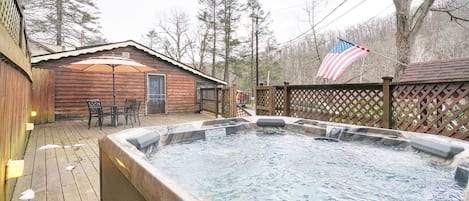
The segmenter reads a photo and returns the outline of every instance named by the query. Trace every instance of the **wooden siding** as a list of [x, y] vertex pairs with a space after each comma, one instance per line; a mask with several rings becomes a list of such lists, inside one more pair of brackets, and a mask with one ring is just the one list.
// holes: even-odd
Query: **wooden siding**
[[187, 111], [196, 111], [195, 86], [195, 80], [194, 78], [176, 74], [169, 74], [167, 78], [167, 108], [170, 111], [178, 112]]
[[[57, 69], [56, 74], [56, 79], [55, 102], [56, 109], [55, 111], [57, 118], [70, 118], [87, 116], [88, 112], [86, 103], [86, 99], [100, 99], [103, 105], [113, 105], [112, 86], [112, 73], [100, 73], [75, 71], [64, 69]], [[143, 73], [115, 73], [116, 103], [118, 105], [124, 105], [126, 98], [135, 98], [144, 101], [144, 83], [145, 79]]]
[[34, 100], [32, 103], [32, 111], [36, 111], [37, 116], [33, 118], [34, 123], [39, 124], [41, 123], [54, 122], [55, 118], [54, 112], [55, 110], [55, 98], [54, 100], [55, 93], [54, 72], [47, 69], [33, 69], [33, 92], [32, 99]]
[[5, 170], [6, 164], [9, 159], [14, 159], [18, 160], [23, 158], [24, 151], [27, 141], [27, 133], [25, 129], [25, 123], [30, 121], [29, 116], [30, 109], [31, 91], [32, 84], [28, 77], [24, 73], [20, 72], [14, 64], [1, 60], [1, 54], [0, 56], [0, 114], [2, 114], [2, 118], [0, 118], [0, 197], [0, 201], [10, 200], [12, 189], [16, 180], [12, 179], [5, 181]]
[[[64, 58], [56, 60], [43, 61], [33, 65], [34, 68], [45, 68], [55, 72], [55, 112], [56, 118], [67, 118], [84, 117], [88, 115], [87, 107], [85, 100], [89, 98], [97, 98], [101, 99], [103, 103], [108, 105], [112, 104], [112, 73], [106, 73], [86, 72], [69, 70], [62, 67], [74, 62], [94, 56], [99, 56], [105, 54], [109, 54], [122, 55], [122, 52], [128, 52], [131, 59], [156, 69], [156, 71], [151, 73], [165, 75], [166, 81], [166, 113], [179, 112], [191, 112], [197, 110], [196, 103], [196, 81], [213, 82], [204, 78], [182, 69], [133, 47], [125, 47], [110, 50]], [[126, 98], [135, 98], [146, 102], [147, 73], [116, 73], [115, 79], [116, 87], [116, 100], [118, 105], [123, 105]], [[144, 114], [147, 106], [143, 103], [140, 113]]]

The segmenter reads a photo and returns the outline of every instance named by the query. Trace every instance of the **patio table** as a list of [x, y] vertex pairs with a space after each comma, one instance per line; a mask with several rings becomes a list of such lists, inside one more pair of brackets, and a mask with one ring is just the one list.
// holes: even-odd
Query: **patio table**
[[123, 108], [125, 106], [111, 105], [106, 105], [102, 107], [105, 108], [110, 108], [111, 112], [111, 126], [118, 127], [119, 123], [118, 120], [119, 108]]

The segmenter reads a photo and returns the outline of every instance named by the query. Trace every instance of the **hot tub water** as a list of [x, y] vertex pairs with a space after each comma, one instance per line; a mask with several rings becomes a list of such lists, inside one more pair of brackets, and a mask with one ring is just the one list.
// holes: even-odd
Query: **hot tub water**
[[421, 155], [402, 149], [370, 145], [357, 142], [338, 142], [317, 141], [310, 137], [286, 132], [286, 135], [258, 135], [254, 130], [224, 137], [215, 128], [210, 135], [210, 140], [199, 140], [189, 143], [182, 143], [172, 144], [158, 148], [158, 152], [152, 156], [151, 161], [156, 168], [176, 181], [183, 187], [198, 197], [213, 200], [461, 200], [465, 189], [457, 185], [453, 177], [453, 172], [444, 166], [433, 165]]

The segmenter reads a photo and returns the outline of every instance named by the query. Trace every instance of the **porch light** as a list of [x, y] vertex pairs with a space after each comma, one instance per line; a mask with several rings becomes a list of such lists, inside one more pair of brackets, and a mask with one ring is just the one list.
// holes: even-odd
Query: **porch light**
[[19, 177], [23, 176], [24, 166], [24, 160], [9, 160], [6, 166], [6, 179], [10, 179]]
[[36, 117], [37, 116], [37, 112], [35, 111], [31, 111], [31, 117]]
[[26, 130], [29, 131], [33, 130], [34, 128], [34, 123], [26, 123]]

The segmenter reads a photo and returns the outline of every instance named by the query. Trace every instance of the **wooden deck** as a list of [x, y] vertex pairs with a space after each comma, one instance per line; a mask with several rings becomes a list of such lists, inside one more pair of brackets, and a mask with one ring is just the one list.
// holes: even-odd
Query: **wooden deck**
[[[18, 200], [21, 193], [29, 189], [35, 191], [35, 201], [39, 201], [48, 200], [48, 201], [75, 200], [79, 201], [83, 200], [96, 201], [100, 200], [99, 161], [99, 154], [98, 139], [109, 134], [126, 129], [131, 128], [130, 124], [122, 126], [116, 128], [103, 126], [101, 131], [98, 126], [87, 130], [87, 120], [71, 120], [69, 121], [58, 121], [52, 124], [37, 125], [30, 136], [26, 150], [25, 157], [25, 165], [24, 176], [19, 178], [17, 181], [12, 200]], [[187, 122], [199, 120], [213, 119], [215, 117], [202, 114], [188, 113], [179, 113], [181, 114], [160, 115], [156, 115], [141, 117], [142, 126], [148, 126], [163, 125]], [[60, 148], [43, 150], [39, 150], [40, 147], [49, 144], [54, 144], [64, 146], [73, 146], [70, 148]], [[74, 166], [73, 170], [66, 170], [66, 166]], [[109, 121], [108, 117], [104, 122]], [[72, 145], [79, 145], [75, 147]]]

